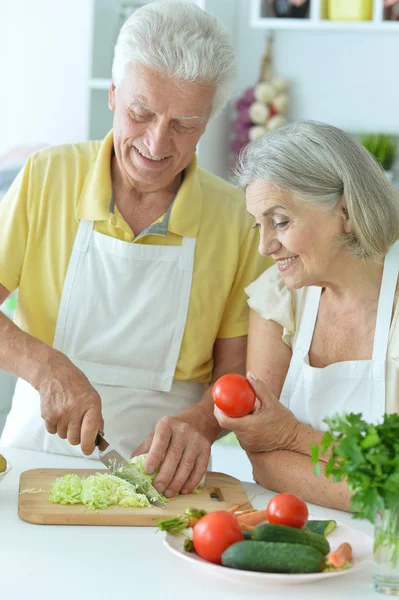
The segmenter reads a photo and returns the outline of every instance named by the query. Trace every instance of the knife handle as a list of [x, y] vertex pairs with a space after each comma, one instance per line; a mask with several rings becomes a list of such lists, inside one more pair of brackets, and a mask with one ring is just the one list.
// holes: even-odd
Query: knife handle
[[107, 449], [107, 448], [109, 445], [99, 432], [98, 431], [95, 441], [95, 447], [98, 447], [100, 453]]

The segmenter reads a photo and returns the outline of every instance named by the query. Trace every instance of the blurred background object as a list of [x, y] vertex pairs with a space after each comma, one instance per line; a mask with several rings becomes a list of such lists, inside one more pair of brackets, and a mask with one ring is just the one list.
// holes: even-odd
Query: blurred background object
[[279, 18], [304, 18], [308, 17], [309, 11], [310, 0], [269, 0], [272, 4], [275, 15]]
[[373, 0], [328, 0], [328, 18], [332, 20], [343, 21], [349, 20], [354, 21], [367, 21], [372, 19], [373, 11]]
[[388, 179], [392, 181], [393, 179], [393, 171], [392, 171], [397, 155], [398, 145], [398, 141], [393, 135], [375, 134], [368, 134], [366, 135], [361, 135], [359, 140], [364, 147], [374, 156], [381, 165], [385, 171]]
[[288, 83], [284, 78], [272, 74], [272, 45], [273, 35], [268, 35], [265, 52], [262, 58], [260, 71], [256, 85], [247, 88], [236, 102], [236, 118], [233, 123], [234, 135], [231, 145], [232, 151], [236, 156], [249, 141], [253, 141], [270, 131], [277, 129], [287, 123], [287, 114], [289, 106]]

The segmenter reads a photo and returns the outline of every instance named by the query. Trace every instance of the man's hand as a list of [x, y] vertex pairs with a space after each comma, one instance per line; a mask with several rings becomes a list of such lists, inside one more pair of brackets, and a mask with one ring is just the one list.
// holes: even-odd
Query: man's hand
[[222, 432], [213, 413], [212, 384], [222, 375], [229, 372], [243, 372], [246, 355], [246, 335], [234, 338], [222, 338], [215, 341], [213, 352], [214, 367], [211, 384], [206, 390], [198, 403], [183, 410], [174, 417], [162, 417], [157, 424], [154, 432], [135, 450], [134, 455], [149, 453], [145, 465], [146, 472], [152, 473], [161, 465], [160, 471], [154, 480], [154, 484], [158, 491], [170, 497], [180, 492], [184, 494], [192, 492], [201, 480], [207, 469], [212, 444]]
[[294, 449], [299, 429], [301, 425], [292, 412], [279, 402], [269, 391], [265, 383], [248, 375], [248, 379], [256, 394], [257, 398], [253, 412], [246, 416], [239, 418], [230, 418], [215, 406], [214, 414], [221, 427], [232, 431], [236, 434], [242, 448], [248, 452], [267, 452], [280, 449]]
[[89, 455], [94, 451], [97, 432], [103, 430], [104, 425], [101, 413], [101, 399], [84, 374], [63, 355], [58, 355], [55, 364], [50, 366], [48, 372], [35, 387], [40, 394], [41, 402], [41, 415], [45, 422], [47, 431], [52, 434], [57, 434], [63, 439], [68, 439], [69, 444], [76, 445], [80, 444], [84, 454]]
[[168, 498], [180, 492], [184, 494], [192, 492], [196, 488], [207, 469], [211, 448], [211, 441], [191, 424], [179, 417], [162, 417], [156, 425], [155, 432], [149, 435], [146, 439], [136, 450], [134, 455], [148, 453], [144, 469], [148, 473], [152, 473], [161, 465], [160, 471], [154, 481], [155, 488]]

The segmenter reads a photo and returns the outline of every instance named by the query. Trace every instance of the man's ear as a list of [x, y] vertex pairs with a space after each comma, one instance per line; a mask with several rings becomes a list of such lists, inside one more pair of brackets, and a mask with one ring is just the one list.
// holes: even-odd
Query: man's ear
[[344, 232], [349, 234], [353, 232], [353, 227], [352, 222], [347, 209], [345, 199], [343, 195], [336, 206], [336, 209], [338, 212], [342, 219]]
[[112, 81], [109, 89], [108, 102], [108, 106], [111, 111], [114, 112], [115, 108], [115, 93], [116, 87], [113, 81]]

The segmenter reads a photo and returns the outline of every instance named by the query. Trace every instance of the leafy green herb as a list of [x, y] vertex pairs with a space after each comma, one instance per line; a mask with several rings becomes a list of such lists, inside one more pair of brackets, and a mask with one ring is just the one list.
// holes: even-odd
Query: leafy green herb
[[330, 429], [324, 434], [320, 447], [312, 445], [311, 450], [311, 460], [315, 467], [315, 475], [320, 472], [319, 457], [324, 455], [331, 447], [331, 456], [325, 466], [325, 475], [334, 481], [339, 482], [345, 479], [352, 494], [351, 509], [354, 513], [354, 518], [365, 518], [374, 523], [379, 512], [397, 506], [399, 502], [399, 414], [385, 414], [382, 423], [377, 425], [370, 424], [363, 420], [361, 414], [350, 413], [342, 415], [337, 414], [324, 420]]

